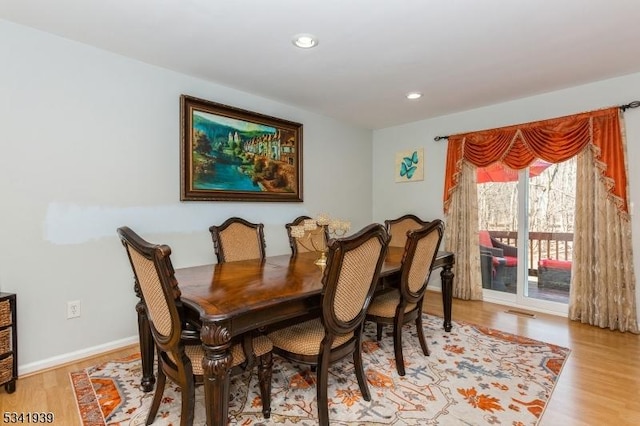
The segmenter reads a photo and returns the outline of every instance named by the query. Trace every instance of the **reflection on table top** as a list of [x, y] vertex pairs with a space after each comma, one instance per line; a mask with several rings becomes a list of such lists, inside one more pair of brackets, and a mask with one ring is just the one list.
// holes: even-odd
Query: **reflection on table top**
[[[175, 274], [184, 300], [198, 306], [201, 314], [223, 317], [241, 313], [245, 311], [278, 304], [289, 300], [305, 298], [320, 294], [321, 290], [322, 268], [314, 264], [317, 254], [309, 251], [309, 253], [300, 253], [296, 256], [284, 255], [267, 257], [264, 261], [258, 260], [249, 260], [206, 265], [176, 269]], [[381, 270], [381, 277], [388, 276], [399, 271], [403, 248], [390, 246]], [[452, 263], [453, 256], [449, 253], [440, 252], [437, 259], [445, 259]]]

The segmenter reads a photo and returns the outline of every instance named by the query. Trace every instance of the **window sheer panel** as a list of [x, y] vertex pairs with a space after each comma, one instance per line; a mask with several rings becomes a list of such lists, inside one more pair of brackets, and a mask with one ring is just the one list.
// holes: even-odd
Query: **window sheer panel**
[[461, 261], [456, 261], [453, 267], [455, 279], [453, 289], [453, 296], [465, 300], [482, 300], [483, 296], [480, 266], [480, 253], [478, 249], [479, 240], [477, 227], [478, 221], [478, 212], [475, 167], [465, 163], [462, 167], [459, 177], [460, 187], [451, 198], [451, 208], [445, 216], [447, 225], [445, 229], [445, 250], [456, 254], [457, 259], [465, 259]]

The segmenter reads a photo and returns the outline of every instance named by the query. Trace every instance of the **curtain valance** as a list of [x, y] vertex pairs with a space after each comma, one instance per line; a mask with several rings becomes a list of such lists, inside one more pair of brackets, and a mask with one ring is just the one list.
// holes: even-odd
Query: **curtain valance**
[[621, 138], [620, 114], [618, 106], [606, 109], [546, 120], [481, 131], [449, 136], [444, 193], [444, 210], [448, 211], [451, 194], [456, 188], [464, 160], [477, 167], [485, 167], [498, 161], [506, 166], [516, 170], [524, 169], [538, 158], [552, 163], [558, 163], [569, 159], [588, 147], [592, 149], [602, 177], [605, 181], [609, 192], [620, 212], [628, 215], [627, 196], [627, 180], [624, 161], [623, 144]]

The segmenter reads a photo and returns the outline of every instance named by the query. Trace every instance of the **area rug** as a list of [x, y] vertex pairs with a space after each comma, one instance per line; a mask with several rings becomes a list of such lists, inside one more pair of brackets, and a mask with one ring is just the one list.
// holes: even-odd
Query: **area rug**
[[[361, 396], [350, 357], [330, 367], [329, 388], [329, 416], [333, 425], [538, 425], [570, 350], [566, 348], [463, 322], [455, 322], [451, 333], [442, 330], [442, 318], [424, 315], [424, 328], [431, 354], [426, 358], [421, 352], [414, 324], [405, 326], [403, 340], [406, 374], [403, 378], [396, 373], [391, 326], [387, 328], [381, 342], [375, 342], [375, 324], [367, 323], [363, 340], [363, 360], [372, 400], [367, 402]], [[138, 354], [70, 374], [82, 424], [86, 426], [131, 426], [144, 424], [153, 394], [140, 391], [141, 365]], [[230, 424], [245, 425], [282, 425], [315, 426], [317, 422], [315, 375], [308, 366], [296, 365], [274, 355], [272, 386], [272, 414], [270, 419], [263, 419], [256, 371], [231, 378], [229, 408]], [[179, 425], [181, 390], [168, 381], [163, 400], [154, 425]], [[196, 389], [195, 425], [203, 425], [205, 414], [202, 386]]]

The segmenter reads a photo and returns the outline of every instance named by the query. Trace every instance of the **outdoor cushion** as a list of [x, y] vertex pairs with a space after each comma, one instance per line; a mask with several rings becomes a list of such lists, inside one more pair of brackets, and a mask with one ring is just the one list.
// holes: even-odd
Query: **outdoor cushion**
[[539, 259], [539, 268], [549, 268], [567, 270], [571, 270], [572, 263], [571, 261], [552, 259]]
[[512, 256], [504, 256], [506, 262], [505, 266], [510, 267], [516, 267], [517, 265], [517, 258]]
[[479, 230], [479, 244], [486, 247], [493, 247], [493, 244], [489, 232], [485, 230], [481, 230], [480, 232]]
[[495, 274], [495, 267], [499, 266], [500, 265], [506, 265], [506, 261], [505, 258], [501, 257], [493, 256], [492, 259], [492, 263], [494, 267], [494, 276]]

